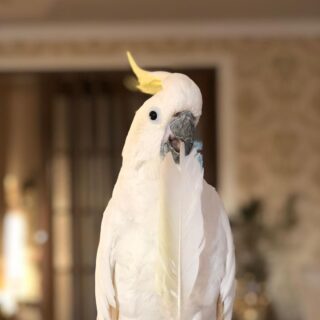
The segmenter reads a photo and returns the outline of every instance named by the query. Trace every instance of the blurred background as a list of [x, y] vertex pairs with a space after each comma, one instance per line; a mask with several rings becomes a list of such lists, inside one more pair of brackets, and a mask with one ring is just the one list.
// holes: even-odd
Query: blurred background
[[198, 131], [204, 143], [205, 177], [220, 192], [230, 217], [236, 245], [238, 286], [234, 314], [234, 320], [315, 320], [320, 318], [320, 178], [320, 4], [318, 0], [275, 0], [173, 1], [120, 0], [116, 2], [95, 0], [0, 0], [0, 319], [33, 320], [93, 320], [96, 316], [94, 296], [94, 267], [102, 214], [110, 196], [121, 164], [121, 150], [134, 113], [147, 97], [133, 90], [125, 51], [130, 50], [141, 65], [147, 68], [184, 72], [197, 82], [203, 92], [204, 108]]

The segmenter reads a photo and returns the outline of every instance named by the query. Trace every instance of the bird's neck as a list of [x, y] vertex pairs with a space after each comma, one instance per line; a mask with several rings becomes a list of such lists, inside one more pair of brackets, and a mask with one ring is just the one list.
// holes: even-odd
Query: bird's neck
[[[124, 194], [126, 201], [120, 205], [124, 208], [122, 211], [128, 213], [128, 218], [133, 219], [138, 223], [149, 225], [151, 231], [153, 225], [156, 229], [157, 213], [156, 207], [157, 208], [159, 193], [159, 165], [155, 162], [149, 162], [143, 164], [137, 168], [138, 167], [124, 166], [122, 167], [114, 190], [113, 196], [117, 197], [118, 195], [122, 200]], [[131, 207], [128, 210], [127, 206]]]
[[129, 176], [132, 180], [133, 178], [133, 183], [143, 180], [146, 181], [155, 180], [159, 178], [159, 172], [161, 161], [160, 157], [155, 158], [157, 159], [153, 159], [146, 161], [140, 162], [134, 161], [130, 162], [128, 161], [124, 161], [118, 178], [123, 177], [128, 178]]

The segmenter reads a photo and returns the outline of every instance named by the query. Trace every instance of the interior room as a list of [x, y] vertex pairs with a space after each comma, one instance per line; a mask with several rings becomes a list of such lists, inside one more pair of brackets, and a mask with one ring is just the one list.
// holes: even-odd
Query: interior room
[[204, 178], [219, 191], [230, 220], [236, 251], [237, 286], [233, 320], [314, 320], [320, 318], [320, 312], [317, 306], [320, 296], [320, 3], [316, 0], [296, 1], [208, 1], [151, 1], [50, 0], [0, 1], [0, 319], [21, 320], [96, 320], [96, 308], [94, 291], [95, 265], [102, 215], [109, 200], [122, 163], [121, 153], [126, 136], [136, 111], [149, 96], [137, 91], [135, 79], [126, 58], [126, 51], [130, 51], [141, 66], [149, 70], [163, 70], [186, 74], [199, 85], [203, 97], [203, 109], [196, 135], [203, 143]]

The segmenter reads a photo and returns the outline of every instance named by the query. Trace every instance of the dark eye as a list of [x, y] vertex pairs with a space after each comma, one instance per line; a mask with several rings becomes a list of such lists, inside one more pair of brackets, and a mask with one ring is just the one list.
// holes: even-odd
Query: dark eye
[[152, 110], [153, 111], [150, 111], [149, 115], [150, 119], [154, 121], [155, 120], [157, 119], [158, 115], [156, 111]]

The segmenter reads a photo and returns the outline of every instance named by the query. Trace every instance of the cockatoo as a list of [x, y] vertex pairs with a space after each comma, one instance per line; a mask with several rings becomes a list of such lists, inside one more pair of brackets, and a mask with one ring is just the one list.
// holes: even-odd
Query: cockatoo
[[229, 222], [222, 203], [215, 189], [205, 182], [199, 153], [194, 142], [194, 132], [202, 111], [202, 96], [199, 88], [190, 78], [183, 74], [164, 72], [150, 72], [140, 69], [129, 52], [128, 59], [138, 80], [137, 88], [143, 92], [152, 95], [136, 112], [122, 151], [123, 163], [112, 196], [103, 215], [101, 230], [96, 262], [95, 289], [97, 312], [97, 320], [206, 320], [231, 319], [235, 289], [235, 266], [234, 247]]

